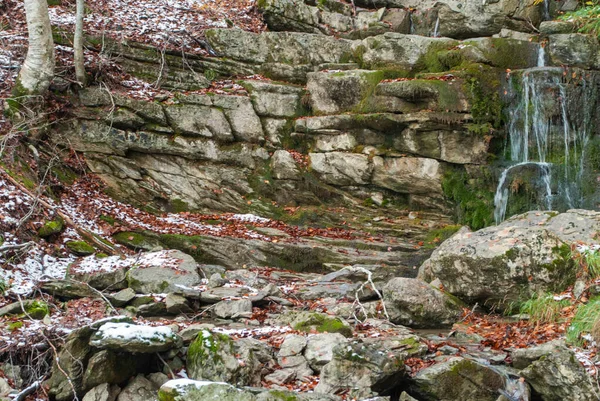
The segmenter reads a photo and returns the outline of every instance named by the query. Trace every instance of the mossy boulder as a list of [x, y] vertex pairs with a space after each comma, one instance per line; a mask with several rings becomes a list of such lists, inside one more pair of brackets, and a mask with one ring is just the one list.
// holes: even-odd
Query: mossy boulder
[[560, 214], [553, 212], [531, 212], [513, 217], [496, 226], [485, 228], [474, 233], [464, 228], [440, 245], [420, 268], [419, 277], [428, 282], [438, 278], [444, 287], [445, 291], [465, 301], [499, 305], [505, 307], [512, 301], [526, 299], [539, 292], [561, 292], [574, 282], [577, 269], [570, 255], [570, 244], [579, 242], [588, 243], [595, 243], [594, 234], [600, 230], [600, 212], [573, 210]]
[[412, 380], [412, 389], [419, 399], [425, 401], [450, 400], [467, 400], [496, 401], [500, 394], [499, 390], [504, 389], [505, 384], [503, 376], [491, 368], [474, 361], [458, 357], [443, 362], [421, 370]]
[[78, 256], [86, 256], [91, 255], [95, 253], [95, 248], [86, 242], [84, 241], [69, 241], [64, 244], [72, 253]]
[[44, 238], [49, 237], [53, 235], [59, 234], [64, 228], [64, 221], [61, 219], [55, 219], [57, 220], [48, 221], [43, 224], [43, 226], [38, 229], [38, 235]]
[[434, 328], [446, 326], [450, 326], [459, 320], [462, 313], [463, 304], [453, 296], [449, 295], [421, 280], [410, 278], [393, 278], [383, 288], [383, 296], [391, 322], [415, 328]]
[[158, 240], [157, 240], [150, 235], [141, 232], [137, 232], [123, 231], [125, 232], [120, 232], [113, 235], [113, 240], [119, 244], [124, 245], [131, 249], [136, 250], [155, 251], [162, 248]]
[[289, 312], [278, 316], [275, 321], [279, 324], [287, 324], [296, 330], [306, 332], [316, 331], [320, 333], [339, 333], [347, 337], [352, 337], [352, 330], [349, 324], [340, 318], [317, 312], [311, 312], [303, 311], [301, 312]]
[[196, 338], [189, 346], [187, 356], [187, 370], [190, 378], [198, 380], [219, 381], [223, 381], [237, 385], [258, 385], [260, 382], [260, 372], [261, 366], [259, 360], [251, 353], [247, 354], [242, 363], [237, 356], [239, 352], [238, 348], [232, 338], [224, 334], [214, 333], [206, 329], [199, 332]]

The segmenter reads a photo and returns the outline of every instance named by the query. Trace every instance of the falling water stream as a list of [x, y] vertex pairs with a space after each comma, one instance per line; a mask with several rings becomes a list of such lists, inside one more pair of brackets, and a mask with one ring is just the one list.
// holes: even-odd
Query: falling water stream
[[[510, 79], [507, 91], [511, 100], [508, 107], [507, 131], [511, 165], [503, 171], [500, 177], [494, 200], [495, 206], [494, 216], [497, 224], [504, 220], [510, 203], [511, 192], [516, 192], [524, 180], [534, 191], [537, 199], [535, 207], [550, 210], [554, 208], [565, 209], [583, 206], [583, 180], [585, 168], [586, 146], [590, 140], [592, 128], [590, 124], [597, 98], [597, 89], [583, 77], [575, 83], [567, 83], [562, 68], [542, 68], [545, 56], [540, 45], [539, 59], [541, 66], [514, 74]], [[516, 188], [510, 185], [517, 181]]]

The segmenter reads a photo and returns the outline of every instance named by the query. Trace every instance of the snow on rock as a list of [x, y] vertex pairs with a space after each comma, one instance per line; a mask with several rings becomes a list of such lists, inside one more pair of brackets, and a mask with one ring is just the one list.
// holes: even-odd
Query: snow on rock
[[138, 325], [127, 323], [104, 323], [92, 337], [90, 341], [90, 345], [103, 349], [109, 349], [129, 352], [134, 353], [148, 353], [163, 352], [172, 348], [179, 344], [181, 340], [173, 331], [172, 327], [164, 326], [154, 327]]

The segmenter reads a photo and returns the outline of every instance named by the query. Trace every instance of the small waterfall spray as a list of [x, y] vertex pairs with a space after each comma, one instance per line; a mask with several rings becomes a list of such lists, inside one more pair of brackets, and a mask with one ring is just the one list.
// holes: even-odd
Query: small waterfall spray
[[436, 21], [433, 33], [432, 32], [432, 37], [436, 38], [439, 37], [439, 30], [440, 20], [439, 15], [436, 20]]
[[[518, 190], [519, 185], [511, 188], [511, 183], [517, 179], [516, 184], [522, 184], [525, 179], [537, 193], [537, 206], [550, 210], [555, 207], [561, 209], [580, 207], [584, 205], [583, 186], [585, 167], [585, 150], [590, 140], [592, 128], [591, 123], [598, 96], [596, 85], [588, 83], [584, 77], [573, 83], [566, 83], [561, 69], [553, 68], [533, 68], [511, 77], [508, 90], [510, 102], [507, 127], [511, 165], [502, 172], [494, 199], [495, 208], [494, 215], [497, 224], [504, 220], [508, 209], [511, 190]], [[542, 59], [543, 51], [541, 46], [539, 59]]]
[[545, 59], [546, 57], [545, 52], [545, 48], [542, 43], [539, 45], [538, 54], [537, 67], [545, 67]]

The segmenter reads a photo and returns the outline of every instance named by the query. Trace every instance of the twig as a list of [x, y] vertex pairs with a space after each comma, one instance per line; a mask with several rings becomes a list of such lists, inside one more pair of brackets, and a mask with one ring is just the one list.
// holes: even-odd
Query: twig
[[17, 250], [31, 247], [36, 245], [36, 243], [32, 241], [31, 241], [21, 244], [11, 244], [0, 246], [0, 254], [4, 253], [7, 251], [13, 250]]
[[14, 397], [13, 401], [24, 401], [27, 397], [27, 396], [36, 392], [41, 386], [44, 377], [42, 376], [37, 380], [17, 394]]
[[355, 302], [360, 306], [364, 314], [368, 317], [367, 312], [362, 304], [359, 300], [359, 292], [362, 292], [367, 284], [370, 284], [374, 291], [381, 301], [384, 315], [389, 322], [390, 318], [382, 295], [375, 285], [372, 279], [372, 272], [362, 267], [358, 266], [345, 266], [342, 270], [347, 270], [351, 272], [361, 272], [367, 275], [367, 280], [361, 284], [361, 286], [356, 290], [355, 295]]

